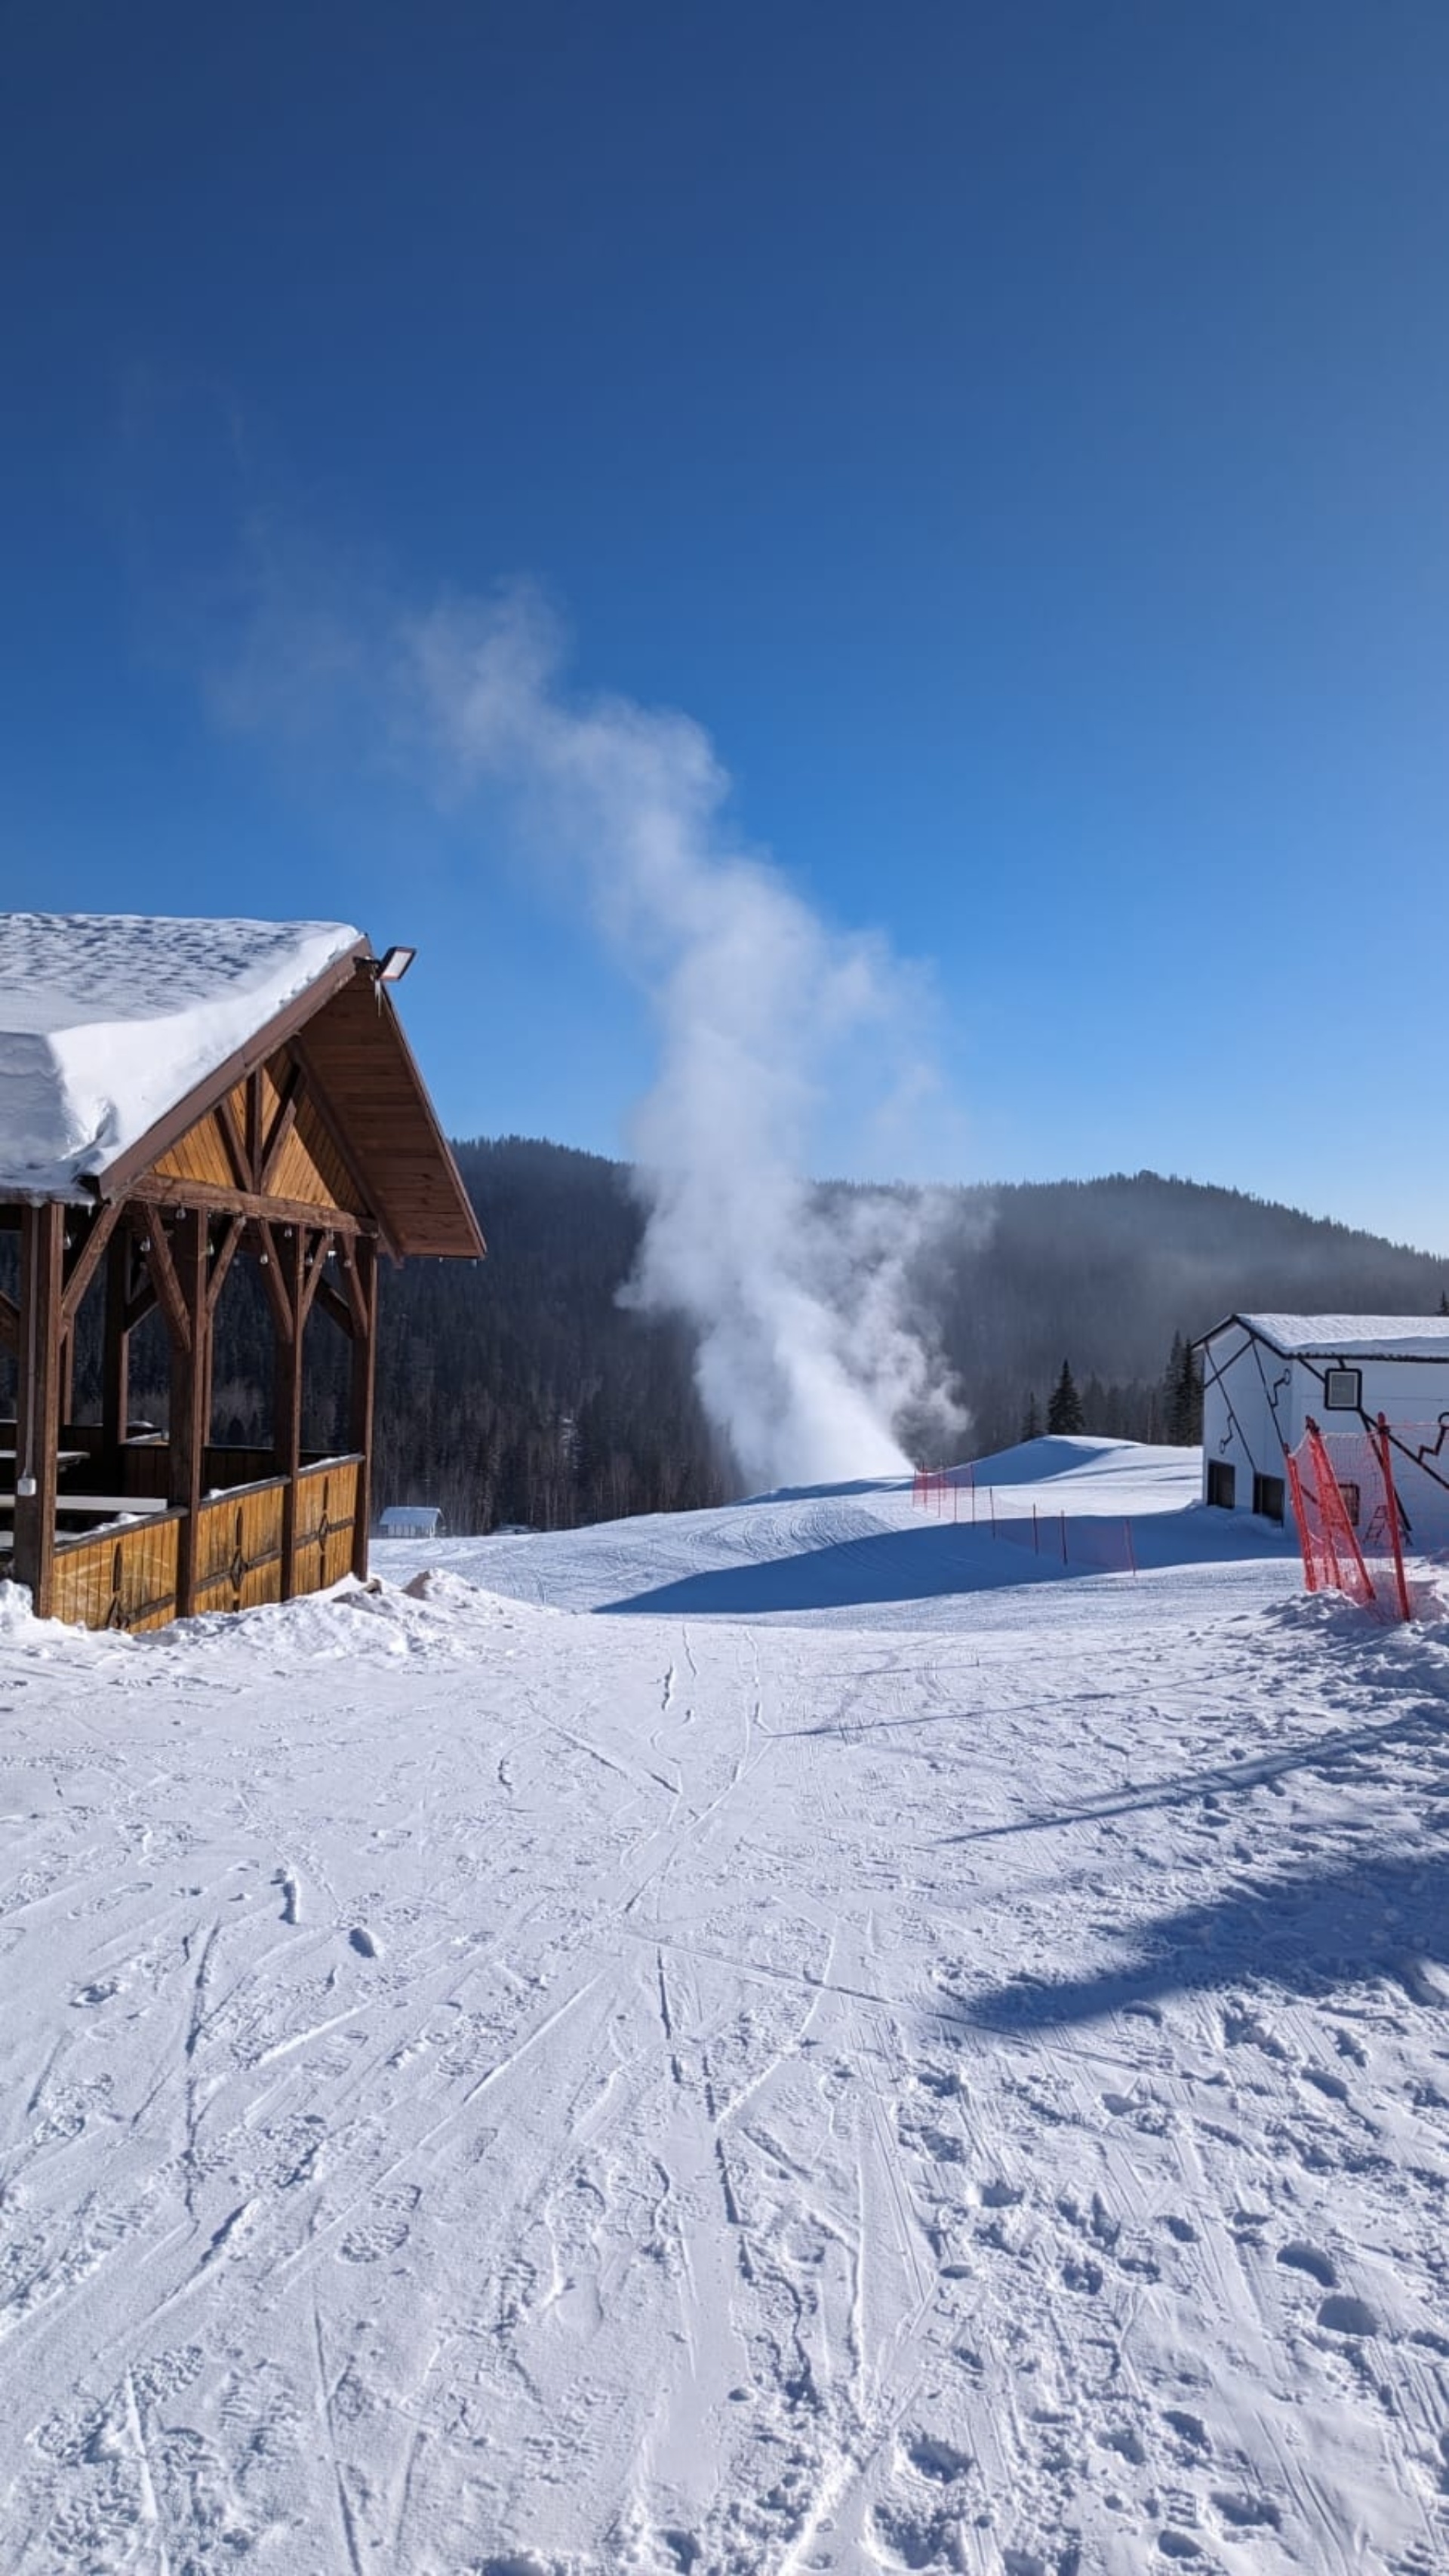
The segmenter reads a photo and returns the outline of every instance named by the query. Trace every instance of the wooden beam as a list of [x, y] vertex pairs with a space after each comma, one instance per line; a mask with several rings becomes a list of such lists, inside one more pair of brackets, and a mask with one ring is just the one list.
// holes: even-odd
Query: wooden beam
[[229, 1093], [223, 1093], [217, 1101], [215, 1113], [236, 1184], [243, 1190], [251, 1189], [255, 1180], [255, 1166], [249, 1161], [246, 1141], [238, 1124]]
[[17, 1477], [14, 1516], [14, 1570], [16, 1581], [29, 1586], [36, 1616], [50, 1616], [53, 1584], [60, 1419], [62, 1314], [65, 1210], [57, 1201], [22, 1208], [19, 1379], [17, 1413]]
[[372, 1329], [372, 1313], [361, 1270], [356, 1257], [358, 1247], [354, 1244], [343, 1244], [342, 1262], [345, 1290], [353, 1312], [354, 1339], [362, 1336]]
[[250, 1187], [254, 1187], [262, 1160], [264, 1124], [263, 1072], [259, 1068], [246, 1078], [246, 1130], [245, 1145]]
[[128, 1225], [123, 1224], [113, 1232], [108, 1243], [102, 1367], [102, 1421], [108, 1443], [118, 1449], [126, 1441], [129, 1425], [129, 1343], [133, 1244]]
[[304, 1242], [304, 1254], [300, 1322], [304, 1328], [318, 1290], [322, 1286], [329, 1239], [326, 1233], [319, 1233], [313, 1243], [308, 1244], [306, 1230], [302, 1230]]
[[196, 1608], [196, 1554], [210, 1398], [210, 1340], [207, 1301], [208, 1270], [207, 1221], [203, 1211], [193, 1210], [176, 1220], [173, 1275], [184, 1307], [186, 1332], [173, 1338], [171, 1361], [171, 1398], [168, 1443], [169, 1467], [168, 1501], [184, 1508], [186, 1516], [178, 1531], [177, 1610], [181, 1617], [193, 1615]]
[[280, 1243], [279, 1278], [292, 1319], [292, 1331], [285, 1337], [278, 1333], [275, 1346], [274, 1407], [273, 1432], [277, 1466], [287, 1479], [283, 1498], [281, 1568], [281, 1598], [292, 1599], [296, 1591], [296, 1552], [297, 1477], [300, 1472], [303, 1382], [305, 1233], [299, 1226]]
[[360, 1312], [359, 1326], [353, 1337], [349, 1411], [349, 1445], [359, 1456], [352, 1559], [353, 1571], [359, 1581], [367, 1578], [370, 1534], [372, 1441], [376, 1367], [378, 1266], [376, 1248], [369, 1240], [355, 1245], [352, 1256], [357, 1270], [355, 1305]]
[[294, 1319], [287, 1295], [279, 1250], [279, 1239], [265, 1219], [254, 1220], [259, 1247], [258, 1260], [263, 1286], [272, 1314], [275, 1334], [278, 1339], [291, 1341], [294, 1329]]
[[359, 1218], [355, 1213], [317, 1202], [282, 1199], [270, 1194], [224, 1189], [215, 1184], [152, 1174], [137, 1182], [130, 1193], [134, 1204], [172, 1208], [202, 1207], [218, 1215], [240, 1214], [281, 1224], [292, 1223], [323, 1227], [332, 1232], [351, 1236], [373, 1230], [371, 1220]]
[[[171, 1245], [159, 1217], [149, 1225], [142, 1248], [173, 1345], [185, 1348], [190, 1340], [190, 1322], [187, 1306], [172, 1258]], [[183, 1215], [177, 1218], [178, 1227], [189, 1221]]]
[[208, 1324], [213, 1323], [221, 1291], [230, 1268], [246, 1234], [248, 1219], [239, 1215], [231, 1220], [221, 1243], [212, 1257], [207, 1293], [207, 1308]]
[[97, 1209], [90, 1219], [88, 1231], [67, 1267], [63, 1293], [63, 1323], [67, 1332], [74, 1323], [83, 1299], [123, 1213], [123, 1202], [113, 1202]]
[[263, 1197], [268, 1193], [283, 1151], [295, 1125], [298, 1108], [305, 1089], [305, 1075], [301, 1064], [295, 1060], [291, 1064], [282, 1090], [278, 1109], [265, 1142], [261, 1162], [256, 1175], [256, 1188]]

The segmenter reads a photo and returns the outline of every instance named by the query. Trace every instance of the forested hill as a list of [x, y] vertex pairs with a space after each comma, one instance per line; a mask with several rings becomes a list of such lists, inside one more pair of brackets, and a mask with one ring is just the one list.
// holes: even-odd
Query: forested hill
[[[646, 1323], [617, 1305], [642, 1229], [624, 1166], [547, 1143], [508, 1137], [455, 1148], [490, 1246], [485, 1265], [413, 1264], [384, 1280], [377, 1499], [441, 1501], [455, 1529], [515, 1521], [544, 1526], [724, 1498], [734, 1481], [697, 1408], [684, 1329]], [[1163, 1385], [1174, 1335], [1195, 1336], [1234, 1308], [1434, 1312], [1449, 1283], [1449, 1263], [1231, 1191], [1145, 1174], [1084, 1182], [972, 1188], [952, 1193], [943, 1240], [921, 1276], [921, 1298], [974, 1415], [969, 1448], [980, 1454], [1019, 1436], [1033, 1396], [1042, 1412], [1064, 1357], [1070, 1360], [1090, 1428], [1150, 1439], [1168, 1430]]]

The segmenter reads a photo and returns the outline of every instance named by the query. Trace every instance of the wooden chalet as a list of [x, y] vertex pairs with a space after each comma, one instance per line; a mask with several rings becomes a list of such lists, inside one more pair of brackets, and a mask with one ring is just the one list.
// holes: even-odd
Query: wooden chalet
[[[367, 1571], [379, 1255], [478, 1258], [485, 1245], [396, 1013], [385, 961], [346, 925], [171, 922], [85, 916], [0, 915], [0, 1280], [0, 1354], [16, 1387], [14, 1420], [0, 1419], [0, 1573], [30, 1587], [35, 1612], [96, 1627], [153, 1630], [180, 1616], [283, 1600]], [[242, 1254], [256, 1262], [271, 1326], [272, 1438], [267, 1448], [221, 1445], [212, 1426], [212, 1329], [228, 1272]], [[303, 1347], [308, 1330], [335, 1329], [350, 1348], [348, 1423], [342, 1455], [316, 1456], [303, 1449]], [[155, 1308], [169, 1343], [169, 1430], [136, 1427], [129, 1404], [131, 1334]], [[72, 1395], [78, 1319], [88, 1292], [103, 1306], [100, 1419], [76, 1421]]]

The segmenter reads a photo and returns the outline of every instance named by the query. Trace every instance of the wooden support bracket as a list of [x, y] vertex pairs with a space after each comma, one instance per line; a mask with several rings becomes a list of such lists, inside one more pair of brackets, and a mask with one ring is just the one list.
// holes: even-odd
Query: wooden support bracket
[[191, 1328], [187, 1306], [177, 1274], [167, 1233], [157, 1210], [141, 1246], [172, 1343], [182, 1351], [190, 1348]]
[[231, 1266], [242, 1244], [248, 1221], [243, 1215], [230, 1220], [220, 1244], [211, 1257], [206, 1299], [208, 1322], [214, 1319], [222, 1288]]
[[98, 1269], [108, 1243], [124, 1213], [124, 1201], [114, 1201], [99, 1207], [90, 1218], [87, 1233], [66, 1268], [62, 1305], [63, 1330], [70, 1331], [87, 1290]]

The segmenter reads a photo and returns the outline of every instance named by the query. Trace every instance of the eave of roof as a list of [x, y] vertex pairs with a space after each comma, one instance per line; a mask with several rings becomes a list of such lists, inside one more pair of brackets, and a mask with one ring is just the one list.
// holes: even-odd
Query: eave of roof
[[[297, 1050], [327, 1105], [343, 1149], [368, 1191], [388, 1238], [406, 1253], [445, 1258], [479, 1258], [487, 1248], [450, 1147], [442, 1131], [388, 988], [369, 974], [355, 974], [297, 1034]], [[391, 1084], [380, 1081], [377, 1048], [389, 1051]]]
[[[1194, 1342], [1193, 1349], [1201, 1350], [1233, 1327], [1264, 1343], [1284, 1359], [1399, 1359], [1436, 1364], [1449, 1362], [1449, 1317], [1409, 1316], [1247, 1314], [1235, 1312], [1222, 1320]], [[1283, 1328], [1302, 1325], [1302, 1332]]]

